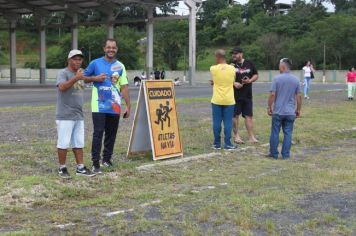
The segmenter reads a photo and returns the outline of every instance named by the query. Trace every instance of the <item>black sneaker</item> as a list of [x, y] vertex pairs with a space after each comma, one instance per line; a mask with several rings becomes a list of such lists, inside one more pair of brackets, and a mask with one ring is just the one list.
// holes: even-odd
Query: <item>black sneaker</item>
[[272, 156], [272, 154], [267, 154], [266, 153], [265, 158], [272, 159], [278, 160], [276, 159], [278, 159], [278, 155], [277, 157]]
[[58, 171], [58, 175], [62, 178], [67, 179], [71, 178], [71, 177], [66, 167], [62, 168], [59, 168]]
[[92, 167], [92, 172], [95, 174], [102, 174], [101, 167], [100, 169], [100, 164], [94, 164]]
[[211, 147], [215, 150], [221, 150], [221, 146], [219, 145], [214, 145]]
[[237, 146], [231, 145], [233, 146], [228, 146], [224, 147], [224, 150], [227, 151], [233, 151], [237, 149]]
[[77, 168], [76, 173], [77, 176], [83, 176], [92, 177], [96, 175], [96, 174], [89, 170], [88, 168], [84, 167], [81, 169]]
[[104, 162], [103, 160], [102, 165], [108, 168], [112, 168], [113, 167], [113, 163], [109, 160], [105, 161]]

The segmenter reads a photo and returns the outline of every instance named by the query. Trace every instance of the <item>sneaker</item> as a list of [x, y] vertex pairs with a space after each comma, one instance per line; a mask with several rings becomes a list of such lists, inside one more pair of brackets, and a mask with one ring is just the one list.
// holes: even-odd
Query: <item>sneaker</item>
[[96, 174], [89, 170], [88, 168], [84, 167], [82, 169], [78, 169], [77, 167], [76, 174], [78, 176], [83, 176], [92, 177], [96, 175]]
[[272, 154], [266, 154], [265, 157], [269, 159], [273, 159], [277, 160], [279, 158], [277, 157], [272, 156]]
[[112, 168], [113, 167], [113, 163], [109, 160], [108, 161], [104, 161], [103, 160], [102, 165], [108, 168]]
[[233, 151], [237, 149], [237, 146], [231, 145], [233, 146], [228, 146], [224, 147], [224, 150], [227, 151]]
[[102, 174], [101, 167], [100, 169], [100, 164], [94, 164], [92, 167], [92, 172], [95, 174]]
[[221, 146], [217, 145], [213, 145], [212, 148], [215, 150], [221, 150]]
[[71, 177], [66, 167], [62, 168], [63, 169], [59, 168], [58, 171], [58, 175], [62, 178], [67, 179], [71, 178]]

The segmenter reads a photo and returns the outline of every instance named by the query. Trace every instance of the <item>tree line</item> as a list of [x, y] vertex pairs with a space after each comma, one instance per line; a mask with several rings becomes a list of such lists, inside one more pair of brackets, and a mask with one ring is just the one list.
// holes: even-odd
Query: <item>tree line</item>
[[[324, 45], [326, 53], [325, 57], [326, 69], [345, 69], [356, 65], [356, 0], [330, 0], [335, 6], [335, 12], [330, 12], [323, 6], [324, 0], [313, 0], [308, 3], [302, 0], [296, 0], [290, 9], [281, 14], [275, 0], [251, 0], [244, 6], [233, 1], [219, 0], [206, 0], [198, 13], [197, 26], [198, 69], [206, 70], [212, 62], [212, 52], [217, 48], [223, 48], [229, 50], [238, 45], [244, 49], [246, 57], [252, 60], [259, 69], [277, 69], [279, 58], [286, 57], [292, 59], [294, 69], [300, 68], [308, 59], [316, 65], [317, 69], [322, 69], [324, 61]], [[156, 22], [154, 36], [154, 55], [155, 67], [164, 68], [172, 70], [182, 70], [187, 67], [188, 47], [188, 20], [178, 20], [174, 21]], [[145, 65], [145, 22], [115, 27], [115, 36], [119, 42], [119, 58], [127, 65], [128, 69], [143, 69]], [[70, 28], [54, 29], [47, 29], [48, 36], [47, 41], [48, 46], [47, 68], [59, 68], [64, 66], [66, 61], [66, 55], [70, 48], [71, 42]], [[106, 26], [86, 27], [82, 26], [79, 30], [79, 46], [84, 52], [87, 58], [94, 58], [102, 55], [102, 43], [106, 36]], [[26, 49], [31, 48], [36, 52], [39, 38], [36, 32], [32, 30], [21, 30], [25, 28], [35, 28], [35, 20], [30, 16], [20, 18], [20, 36], [28, 37]], [[118, 8], [116, 14], [118, 18], [145, 18], [145, 9], [136, 3], [128, 6]], [[175, 13], [178, 2], [169, 2], [154, 13], [158, 16]], [[105, 18], [104, 14], [98, 11], [91, 11], [81, 16], [81, 21], [99, 21]], [[67, 18], [64, 13], [55, 13], [48, 19], [49, 23], [66, 22]], [[8, 49], [8, 40], [4, 41], [6, 32], [2, 31], [0, 37], [1, 41], [0, 58]], [[38, 61], [27, 62], [26, 67], [38, 67]], [[205, 60], [207, 63], [198, 63]]]

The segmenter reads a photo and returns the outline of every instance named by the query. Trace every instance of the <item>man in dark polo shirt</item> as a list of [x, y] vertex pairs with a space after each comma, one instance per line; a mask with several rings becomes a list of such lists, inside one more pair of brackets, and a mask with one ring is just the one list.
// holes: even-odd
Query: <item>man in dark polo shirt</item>
[[252, 87], [252, 83], [258, 80], [258, 73], [254, 65], [251, 61], [244, 59], [243, 54], [243, 50], [240, 48], [235, 48], [232, 52], [232, 56], [233, 64], [236, 70], [236, 80], [234, 92], [236, 102], [233, 122], [234, 142], [238, 144], [243, 144], [244, 142], [239, 133], [239, 118], [241, 114], [245, 120], [245, 124], [249, 137], [249, 143], [257, 143], [258, 141], [255, 137], [253, 131], [253, 104]]

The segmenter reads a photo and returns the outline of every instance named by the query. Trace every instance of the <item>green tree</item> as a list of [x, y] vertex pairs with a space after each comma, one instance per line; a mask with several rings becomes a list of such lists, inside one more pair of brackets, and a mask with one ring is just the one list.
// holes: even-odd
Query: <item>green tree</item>
[[319, 43], [317, 38], [315, 37], [310, 33], [306, 35], [305, 36], [298, 39], [290, 39], [285, 42], [285, 48], [284, 46], [285, 55], [282, 57], [287, 57], [291, 59], [293, 64], [293, 69], [298, 69], [302, 68], [307, 60], [311, 60], [314, 64], [317, 64], [317, 69], [322, 59], [322, 45]]
[[216, 17], [219, 11], [228, 7], [228, 4], [226, 0], [205, 0], [207, 1], [203, 2], [203, 12], [202, 10], [199, 14], [198, 12], [198, 16], [200, 23], [204, 23], [202, 24], [206, 26], [208, 25], [212, 27], [219, 27], [222, 25], [218, 25], [219, 23], [220, 22], [216, 21]]
[[249, 0], [247, 4], [247, 8], [248, 16], [249, 19], [253, 18], [256, 14], [261, 13], [265, 13], [264, 7], [263, 5], [263, 1], [261, 0]]
[[276, 69], [278, 64], [278, 60], [283, 57], [283, 51], [285, 40], [284, 36], [280, 36], [275, 33], [268, 33], [258, 38], [257, 43], [260, 47], [262, 51], [265, 56], [264, 58], [266, 67], [272, 69]]
[[159, 8], [163, 15], [175, 14], [176, 12], [176, 8], [179, 4], [179, 2], [177, 1], [171, 1], [173, 2], [168, 2], [161, 6]]
[[257, 70], [266, 69], [270, 69], [264, 62], [266, 57], [260, 45], [254, 43], [252, 44], [247, 44], [242, 46], [243, 48], [245, 57], [253, 62], [257, 69]]
[[[115, 27], [115, 37], [118, 42], [118, 53], [117, 58], [124, 63], [127, 69], [136, 69], [138, 66], [138, 60], [140, 56], [139, 50], [137, 42], [142, 36], [142, 34], [133, 29], [126, 27]], [[106, 38], [106, 31], [105, 27], [80, 27], [79, 32], [79, 40], [78, 44], [80, 49], [83, 50], [85, 57], [84, 66], [88, 65], [90, 57], [92, 59], [100, 57], [104, 55], [103, 50], [103, 44]], [[66, 57], [71, 48], [71, 38], [70, 34], [66, 34], [61, 39], [58, 45], [52, 46], [48, 48], [47, 67], [52, 68], [61, 68], [65, 66], [66, 62]]]
[[225, 0], [208, 0], [204, 2], [203, 3], [202, 11], [198, 13], [198, 25], [197, 27], [198, 31], [203, 31], [204, 33], [204, 37], [207, 37], [210, 46], [215, 44], [219, 44], [224, 43], [219, 40], [224, 37], [222, 37], [221, 32], [223, 29], [223, 20], [217, 16], [221, 9], [222, 10], [227, 8], [229, 6], [227, 1]]
[[[229, 36], [228, 38], [227, 31], [234, 25], [239, 25], [243, 24], [242, 21], [241, 14], [242, 16], [242, 9], [241, 5], [232, 5], [234, 6], [227, 7], [223, 9], [216, 13], [215, 20], [217, 24], [221, 26], [220, 28], [216, 28], [215, 31], [216, 32], [215, 36], [212, 40], [218, 45], [222, 45], [229, 41]], [[206, 29], [210, 29], [212, 27], [210, 27]]]
[[155, 57], [155, 67], [167, 67], [172, 70], [178, 70], [178, 64], [184, 54], [184, 51], [189, 51], [187, 50], [188, 40], [188, 22], [185, 20], [180, 20], [178, 21], [174, 21], [160, 22], [156, 24], [155, 31], [154, 53]]
[[356, 64], [356, 32], [356, 16], [346, 16], [341, 14], [337, 14], [329, 17], [324, 20], [318, 21], [313, 24], [313, 33], [314, 37], [320, 40], [319, 42], [325, 42], [327, 47], [328, 61], [337, 62], [333, 64], [338, 64], [337, 69], [345, 69]]
[[355, 16], [356, 12], [356, 0], [330, 0], [330, 2], [334, 4], [336, 12], [338, 12], [353, 13]]

